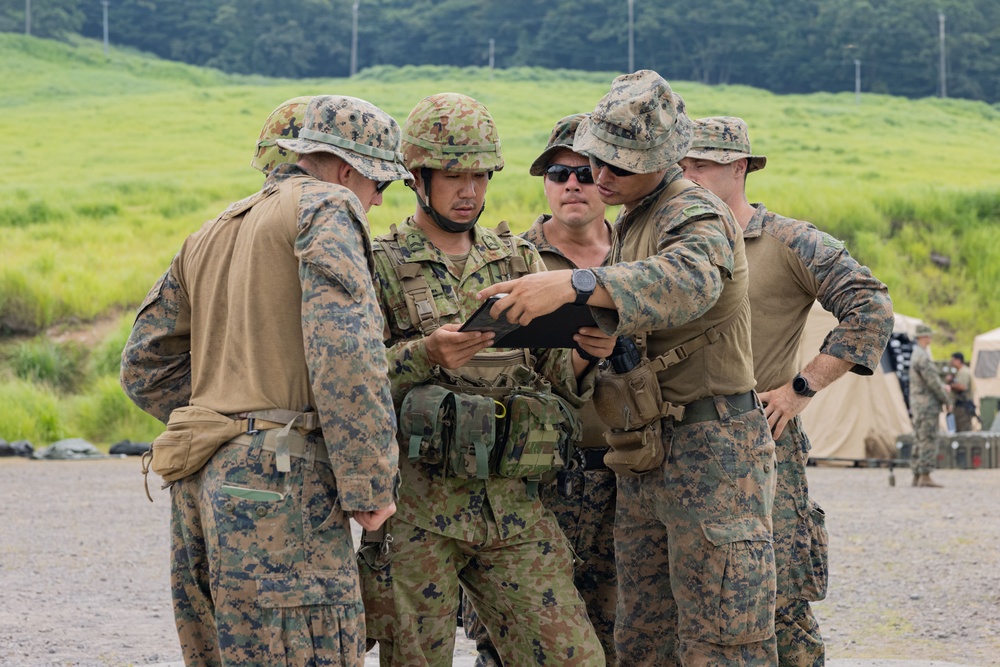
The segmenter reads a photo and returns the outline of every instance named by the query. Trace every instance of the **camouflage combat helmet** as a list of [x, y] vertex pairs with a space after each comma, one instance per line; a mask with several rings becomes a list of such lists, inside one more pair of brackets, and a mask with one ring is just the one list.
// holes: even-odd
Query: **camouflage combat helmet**
[[550, 135], [546, 148], [539, 157], [534, 160], [530, 167], [529, 173], [534, 176], [542, 176], [553, 155], [560, 150], [573, 150], [574, 138], [581, 121], [590, 115], [581, 113], [564, 117], [557, 122]]
[[573, 150], [634, 173], [651, 173], [663, 170], [676, 163], [687, 154], [692, 134], [692, 122], [686, 114], [683, 100], [660, 75], [651, 70], [640, 70], [634, 73], [615, 78], [609, 93], [602, 98], [589, 118], [583, 121], [576, 134]]
[[400, 129], [395, 120], [382, 110], [368, 102], [354, 97], [327, 95], [313, 97], [306, 109], [297, 139], [278, 139], [276, 143], [279, 147], [301, 155], [322, 152], [333, 154], [344, 160], [365, 177], [374, 181], [413, 180], [404, 166], [400, 146]]
[[466, 173], [478, 173], [500, 171], [504, 165], [499, 137], [493, 120], [487, 108], [475, 99], [458, 93], [441, 93], [426, 97], [417, 104], [404, 122], [402, 129], [402, 150], [406, 167], [415, 173], [420, 170], [424, 193], [416, 192], [418, 204], [440, 229], [454, 233], [466, 232], [474, 226], [485, 208], [485, 204], [473, 220], [467, 223], [459, 223], [442, 215], [430, 205], [432, 169]]
[[747, 173], [763, 169], [767, 160], [766, 156], [752, 155], [747, 126], [742, 119], [735, 117], [708, 117], [694, 120], [694, 132], [691, 146], [687, 153], [687, 158], [707, 160], [721, 164], [729, 164], [743, 158], [748, 160]]
[[280, 105], [270, 114], [261, 131], [251, 165], [266, 175], [278, 164], [296, 161], [294, 154], [277, 146], [275, 141], [279, 138], [297, 138], [302, 125], [303, 117], [309, 102], [312, 98], [308, 95], [287, 100]]

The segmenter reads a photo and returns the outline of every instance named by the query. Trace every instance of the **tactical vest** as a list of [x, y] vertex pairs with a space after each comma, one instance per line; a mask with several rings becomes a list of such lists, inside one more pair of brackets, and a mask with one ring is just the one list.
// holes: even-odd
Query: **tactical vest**
[[[527, 479], [532, 494], [543, 474], [565, 465], [573, 441], [580, 439], [580, 424], [572, 408], [552, 392], [550, 383], [534, 370], [535, 361], [529, 349], [523, 349], [482, 351], [460, 368], [451, 370], [438, 368], [434, 379], [409, 391], [400, 408], [400, 444], [410, 460], [441, 467], [443, 473], [465, 478], [486, 479], [492, 475]], [[421, 262], [405, 262], [401, 249], [403, 240], [395, 224], [386, 235], [378, 237], [375, 252], [384, 252], [402, 289], [410, 322], [425, 337], [443, 324], [433, 297], [433, 291], [444, 292], [433, 272]], [[510, 256], [488, 265], [492, 284], [515, 279], [530, 272], [505, 221], [492, 231], [510, 248]]]
[[[649, 363], [652, 371], [658, 378], [662, 371], [686, 359], [694, 352], [718, 341], [722, 332], [728, 328], [740, 315], [740, 309], [736, 309], [730, 316], [650, 360], [648, 354], [648, 332], [641, 332], [632, 336], [644, 361]], [[657, 224], [645, 224], [630, 238], [623, 233], [615, 234], [611, 252], [611, 263], [647, 258], [657, 254], [659, 239]], [[711, 211], [691, 212], [681, 206], [678, 195], [700, 186], [689, 180], [680, 178], [672, 181], [666, 186], [665, 197], [660, 198], [657, 203], [665, 198], [667, 205], [660, 209], [659, 215], [671, 219], [693, 218], [689, 213], [703, 214]], [[661, 416], [672, 416], [679, 420], [683, 417], [683, 407], [663, 401]], [[598, 409], [603, 418], [605, 411]]]

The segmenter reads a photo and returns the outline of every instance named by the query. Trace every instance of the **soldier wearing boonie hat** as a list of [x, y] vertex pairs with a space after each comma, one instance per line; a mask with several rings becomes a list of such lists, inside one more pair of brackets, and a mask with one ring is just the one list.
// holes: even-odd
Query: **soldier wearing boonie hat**
[[[593, 401], [608, 427], [606, 464], [619, 474], [615, 534], [619, 595], [615, 632], [616, 651], [621, 665], [714, 664], [776, 665], [773, 629], [774, 566], [770, 540], [770, 511], [773, 498], [773, 442], [753, 386], [746, 260], [740, 229], [728, 208], [715, 195], [683, 178], [677, 163], [689, 149], [693, 129], [681, 99], [656, 72], [644, 70], [618, 77], [577, 132], [573, 150], [589, 156], [598, 191], [606, 204], [621, 204], [609, 265], [581, 271], [554, 271], [492, 286], [480, 292], [483, 298], [500, 291], [510, 295], [497, 301], [492, 314], [524, 323], [567, 302], [587, 303], [604, 332], [631, 338], [648, 365], [627, 358], [620, 368], [634, 367], [627, 378], [601, 375]], [[710, 442], [730, 453], [721, 469]], [[729, 593], [730, 582], [741, 589], [738, 603]]]
[[[409, 177], [399, 154], [400, 131], [394, 119], [366, 101], [338, 96], [317, 96], [307, 103], [299, 138], [277, 142], [299, 153], [297, 164], [280, 163], [270, 171], [260, 191], [232, 205], [189, 237], [141, 306], [122, 358], [121, 383], [127, 395], [141, 408], [169, 425], [153, 445], [151, 467], [171, 485], [171, 588], [181, 650], [186, 664], [363, 664], [366, 633], [349, 518], [372, 530], [394, 512], [398, 476], [395, 416], [387, 377], [382, 317], [370, 272], [371, 254], [366, 210], [381, 202], [381, 184]], [[262, 613], [268, 619], [266, 632], [261, 632]]]
[[546, 270], [535, 247], [510, 233], [505, 222], [490, 230], [479, 223], [492, 173], [504, 167], [498, 130], [486, 106], [465, 94], [439, 93], [418, 101], [402, 125], [404, 165], [414, 173], [415, 211], [373, 242], [376, 283], [386, 323], [389, 376], [399, 415], [401, 441], [408, 443], [408, 455], [403, 457], [397, 514], [380, 531], [365, 531], [358, 558], [370, 645], [378, 642], [380, 659], [384, 665], [444, 665], [452, 662], [460, 588], [474, 604], [504, 665], [604, 666], [604, 654], [573, 580], [573, 550], [554, 517], [537, 498], [540, 478], [561, 468], [566, 444], [573, 439], [579, 424], [570, 406], [579, 407], [587, 390], [588, 363], [571, 350], [493, 349], [494, 334], [460, 329], [479, 307], [475, 291], [507, 277]]
[[[614, 642], [614, 628], [617, 600], [617, 577], [614, 558], [614, 521], [616, 502], [616, 475], [603, 462], [608, 447], [603, 435], [607, 427], [597, 414], [592, 402], [588, 401], [579, 411], [582, 425], [582, 439], [577, 443], [572, 468], [560, 472], [557, 481], [539, 488], [542, 502], [553, 513], [570, 542], [577, 557], [574, 561], [574, 581], [586, 605], [588, 614], [603, 648], [608, 666], [617, 665]], [[552, 129], [546, 147], [530, 166], [530, 175], [541, 176], [550, 212], [539, 216], [522, 237], [536, 247], [548, 270], [584, 268], [602, 265], [610, 254], [612, 230], [604, 216], [606, 209], [597, 192], [588, 159], [573, 151], [573, 140], [580, 123], [589, 115], [580, 113], [561, 118]], [[479, 653], [475, 667], [498, 667], [502, 664], [492, 641], [466, 597], [462, 618], [466, 635], [475, 642]]]
[[[743, 231], [748, 265], [752, 347], [756, 385], [776, 442], [776, 493], [771, 515], [775, 564], [777, 575], [775, 626], [779, 663], [786, 667], [810, 667], [825, 661], [825, 647], [809, 602], [825, 598], [828, 576], [828, 552], [825, 537], [811, 539], [808, 558], [799, 553], [803, 535], [826, 536], [824, 513], [809, 496], [805, 465], [810, 443], [798, 416], [815, 393], [849, 371], [869, 376], [876, 370], [893, 325], [891, 303], [885, 286], [849, 255], [843, 243], [805, 222], [776, 215], [761, 204], [750, 204], [745, 194], [746, 175], [765, 167], [766, 157], [753, 154], [746, 123], [740, 118], [726, 116], [696, 119], [691, 147], [681, 163], [685, 176], [715, 193], [731, 208]], [[799, 369], [797, 351], [808, 313], [817, 300], [840, 321], [827, 337], [819, 354]]]

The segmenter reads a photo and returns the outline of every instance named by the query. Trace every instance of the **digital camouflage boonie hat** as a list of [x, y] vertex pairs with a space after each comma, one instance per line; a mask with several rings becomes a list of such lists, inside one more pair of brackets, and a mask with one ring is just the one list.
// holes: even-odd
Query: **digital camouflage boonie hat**
[[278, 164], [289, 162], [294, 162], [296, 158], [294, 154], [276, 145], [276, 140], [280, 138], [296, 139], [302, 126], [304, 113], [312, 96], [303, 96], [287, 100], [280, 105], [270, 114], [261, 131], [251, 165], [266, 175]]
[[504, 165], [499, 138], [495, 124], [487, 108], [480, 102], [468, 96], [456, 93], [439, 93], [425, 98], [416, 105], [405, 120], [402, 129], [402, 149], [406, 167], [413, 171], [424, 168], [462, 172], [500, 171]]
[[557, 122], [550, 135], [546, 148], [531, 165], [529, 173], [534, 176], [542, 176], [553, 155], [561, 149], [572, 151], [575, 135], [582, 120], [590, 115], [582, 113], [564, 117]]
[[307, 106], [298, 139], [278, 139], [276, 143], [279, 147], [301, 155], [322, 152], [334, 154], [343, 159], [365, 177], [374, 181], [413, 180], [403, 164], [402, 155], [399, 151], [401, 134], [398, 124], [385, 112], [368, 102], [354, 97], [325, 95], [314, 97]]
[[651, 173], [663, 170], [676, 163], [687, 154], [692, 134], [692, 122], [686, 114], [683, 100], [658, 73], [650, 69], [614, 78], [610, 92], [603, 97], [588, 119], [582, 121], [575, 138], [573, 150], [634, 173]]
[[933, 330], [929, 325], [921, 323], [915, 326], [915, 337], [932, 336]]
[[747, 173], [763, 169], [767, 160], [766, 156], [752, 156], [747, 125], [743, 120], [737, 117], [709, 117], [694, 120], [694, 133], [691, 145], [686, 157], [694, 159], [701, 159], [723, 164], [729, 164], [743, 158], [748, 159]]

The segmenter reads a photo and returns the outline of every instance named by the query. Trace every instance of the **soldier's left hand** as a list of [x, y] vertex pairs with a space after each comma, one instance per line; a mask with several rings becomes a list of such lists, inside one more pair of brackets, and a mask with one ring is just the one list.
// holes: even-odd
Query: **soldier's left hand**
[[781, 436], [786, 425], [806, 407], [811, 399], [795, 393], [790, 382], [774, 390], [758, 394], [764, 406], [765, 414], [774, 439], [778, 440]]
[[581, 327], [573, 337], [574, 341], [586, 352], [591, 355], [603, 359], [612, 355], [617, 337], [612, 335], [605, 334], [600, 328], [594, 327]]
[[492, 295], [506, 293], [506, 295], [495, 303], [490, 312], [491, 316], [495, 319], [505, 316], [507, 321], [525, 326], [538, 317], [551, 313], [564, 304], [575, 301], [576, 293], [570, 281], [571, 272], [567, 270], [547, 271], [525, 275], [515, 280], [497, 283], [485, 288], [476, 295], [479, 300], [483, 300]]

